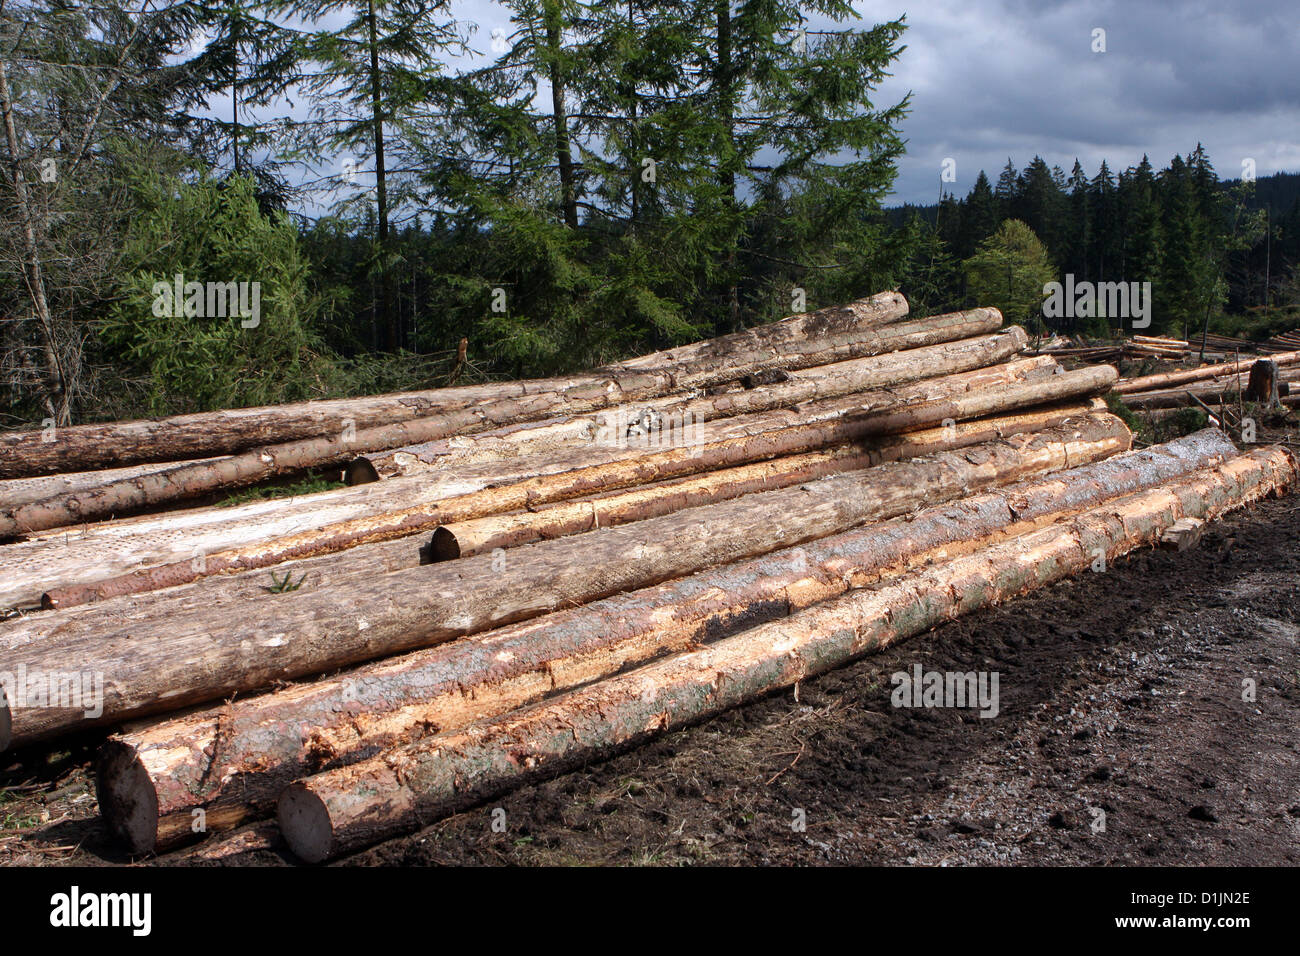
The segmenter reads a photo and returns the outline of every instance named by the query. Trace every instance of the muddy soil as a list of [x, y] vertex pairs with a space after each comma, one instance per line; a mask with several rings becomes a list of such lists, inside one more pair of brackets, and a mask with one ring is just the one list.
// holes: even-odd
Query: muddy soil
[[[341, 861], [344, 865], [607, 864], [805, 865], [810, 864], [1297, 865], [1300, 853], [1300, 496], [1269, 502], [1208, 528], [1198, 547], [1182, 553], [1140, 552], [1113, 566], [951, 624], [773, 697], [572, 773], [538, 784]], [[0, 864], [124, 863], [96, 817], [86, 748], [32, 757], [1, 769]], [[999, 712], [987, 719], [973, 709], [893, 707], [891, 675], [919, 664], [925, 671], [998, 673]], [[282, 865], [293, 861], [266, 825], [159, 858], [157, 864]]]

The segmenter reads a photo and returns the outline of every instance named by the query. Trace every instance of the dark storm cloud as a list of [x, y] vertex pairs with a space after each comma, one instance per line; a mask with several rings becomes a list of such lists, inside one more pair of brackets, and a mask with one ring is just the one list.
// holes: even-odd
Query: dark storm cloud
[[[896, 187], [895, 201], [932, 202], [938, 195], [942, 160], [951, 157], [957, 164], [957, 182], [946, 187], [964, 196], [981, 167], [994, 180], [1009, 156], [1020, 169], [1036, 154], [1068, 172], [1077, 156], [1091, 176], [1105, 157], [1116, 170], [1135, 163], [1147, 152], [1157, 166], [1203, 142], [1224, 178], [1240, 177], [1244, 160], [1253, 159], [1260, 174], [1300, 168], [1300, 39], [1293, 2], [1227, 3], [1090, 2], [1032, 3], [1007, 0], [940, 0], [908, 9], [895, 1], [865, 0], [857, 6], [868, 24], [908, 14], [907, 49], [878, 96], [880, 105], [890, 105], [911, 89], [912, 112], [902, 128], [909, 142]], [[1092, 52], [1094, 29], [1105, 29], [1105, 53]]]

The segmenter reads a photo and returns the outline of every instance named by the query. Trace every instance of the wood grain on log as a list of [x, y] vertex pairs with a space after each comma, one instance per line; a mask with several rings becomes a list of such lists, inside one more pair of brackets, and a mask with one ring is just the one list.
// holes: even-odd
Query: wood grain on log
[[698, 649], [677, 654], [465, 729], [421, 737], [358, 763], [325, 772], [290, 785], [279, 799], [279, 825], [292, 851], [307, 862], [318, 862], [401, 833], [535, 777], [557, 773], [784, 688], [980, 608], [1003, 602], [1093, 566], [1099, 554], [1109, 561], [1156, 539], [1181, 516], [1210, 518], [1287, 488], [1295, 481], [1296, 463], [1285, 449], [1261, 449], [1169, 485], [1105, 504], [1046, 527], [871, 588], [858, 590]]
[[279, 790], [298, 777], [354, 761], [409, 736], [453, 730], [646, 661], [695, 646], [780, 617], [928, 561], [946, 559], [1109, 499], [1164, 483], [1235, 455], [1234, 445], [1217, 430], [1205, 430], [1169, 444], [1123, 454], [958, 501], [661, 584], [359, 668], [332, 677], [129, 730], [109, 743], [101, 768], [99, 801], [111, 829], [137, 854], [195, 839], [189, 827], [194, 808], [206, 808], [209, 833], [267, 812]]

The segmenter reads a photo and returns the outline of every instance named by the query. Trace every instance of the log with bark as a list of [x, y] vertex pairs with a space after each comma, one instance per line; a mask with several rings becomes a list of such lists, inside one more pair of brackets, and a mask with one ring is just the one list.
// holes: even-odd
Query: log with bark
[[874, 587], [858, 590], [694, 650], [689, 650], [460, 730], [418, 737], [361, 762], [316, 775], [289, 786], [278, 801], [278, 822], [288, 845], [301, 859], [315, 863], [422, 826], [436, 818], [542, 775], [553, 775], [794, 684], [983, 607], [998, 604], [1153, 542], [1180, 517], [1212, 518], [1263, 497], [1285, 491], [1296, 479], [1296, 463], [1285, 449], [1261, 449], [1169, 485], [1110, 502], [1054, 524]]
[[[1188, 370], [1179, 370], [1120, 380], [1114, 389], [1121, 394], [1127, 394], [1168, 388], [1206, 380], [1219, 378], [1238, 373], [1244, 376], [1248, 368], [1247, 364], [1232, 361]], [[1300, 350], [1271, 356], [1269, 357], [1280, 366], [1291, 365], [1300, 362]]]
[[[58, 630], [61, 639], [77, 634], [91, 635], [113, 618], [132, 621], [136, 627], [164, 626], [167, 618], [197, 610], [239, 606], [240, 613], [254, 615], [274, 607], [276, 581], [289, 581], [297, 594], [336, 589], [394, 571], [432, 562], [431, 548], [419, 546], [419, 539], [405, 538], [352, 548], [344, 552], [289, 562], [274, 569], [205, 578], [181, 587], [112, 598], [106, 603], [83, 604], [60, 611]], [[1105, 412], [1104, 403], [1100, 409], [1085, 405], [1055, 406], [1043, 410], [958, 423], [946, 428], [920, 430], [874, 442], [859, 467], [921, 456], [1050, 428], [1093, 411]], [[50, 619], [47, 615], [31, 614], [0, 624], [0, 649], [9, 651], [44, 638], [50, 631]], [[848, 464], [845, 447], [829, 450], [825, 459], [836, 464]]]
[[[583, 466], [580, 454], [571, 469], [428, 504], [318, 527], [311, 531], [205, 555], [202, 561], [185, 561], [143, 570], [53, 594], [48, 606], [63, 606], [187, 583], [212, 574], [236, 573], [406, 535], [445, 524], [663, 480], [939, 424], [1087, 397], [1104, 392], [1117, 377], [1112, 367], [1102, 367], [1066, 372], [1035, 366], [1042, 359], [1032, 359], [926, 382], [874, 396], [850, 396], [779, 413], [771, 412], [701, 426], [688, 444], [647, 453], [635, 448], [614, 455], [612, 460]], [[1025, 381], [985, 387], [999, 376], [1025, 374]], [[925, 400], [927, 392], [936, 395], [954, 385], [964, 389], [948, 398]], [[914, 404], [899, 400], [900, 391], [919, 400]], [[792, 424], [774, 428], [772, 423], [784, 420]]]
[[1120, 419], [1098, 414], [1046, 431], [822, 479], [794, 488], [764, 492], [572, 538], [522, 546], [501, 564], [494, 554], [400, 571], [327, 592], [276, 594], [276, 605], [261, 619], [202, 611], [170, 618], [162, 626], [138, 628], [110, 617], [88, 635], [61, 637], [58, 616], [51, 618], [48, 635], [5, 656], [34, 675], [61, 672], [71, 662], [104, 682], [98, 715], [81, 708], [15, 705], [8, 709], [13, 743], [23, 743], [195, 704], [475, 633], [697, 571], [709, 565], [752, 556], [916, 509], [920, 502], [940, 502], [1035, 473], [1102, 458], [1126, 450], [1131, 437]]
[[902, 323], [882, 331], [866, 330], [841, 339], [833, 336], [804, 344], [804, 349], [770, 356], [763, 353], [752, 362], [731, 366], [629, 372], [620, 379], [607, 378], [596, 384], [477, 404], [436, 415], [393, 424], [258, 447], [208, 462], [187, 464], [124, 482], [116, 482], [83, 493], [52, 498], [0, 511], [0, 537], [18, 535], [136, 511], [148, 507], [190, 499], [220, 489], [233, 489], [309, 469], [340, 465], [363, 452], [393, 448], [555, 415], [593, 410], [723, 381], [770, 366], [797, 368], [945, 342], [993, 331], [1001, 324], [1000, 312], [988, 309]]
[[[50, 531], [0, 551], [0, 606], [27, 606], [44, 592], [53, 592], [48, 606], [66, 607], [112, 593], [120, 585], [122, 594], [182, 582], [171, 575], [225, 571], [221, 560], [232, 553], [259, 552], [263, 565], [276, 563], [261, 543], [294, 535], [303, 528], [323, 529], [318, 536], [329, 540], [324, 551], [359, 543], [330, 533], [393, 512], [404, 511], [535, 476], [551, 475], [604, 462], [625, 461], [646, 454], [640, 442], [610, 442], [607, 446], [554, 449], [551, 455], [506, 457], [443, 467], [432, 473], [276, 501], [251, 503], [232, 508], [192, 509], [160, 516], [137, 517], [84, 526], [73, 532]], [[813, 402], [791, 409], [704, 422], [671, 436], [704, 444], [740, 438], [787, 427], [838, 418], [848, 413], [919, 403], [997, 384], [1042, 381], [1056, 366], [1050, 358], [1036, 358], [916, 382], [896, 389]], [[475, 450], [461, 444], [456, 453]], [[143, 574], [132, 573], [142, 568], [157, 568]]]
[[1219, 431], [1207, 430], [1162, 446], [1127, 453], [934, 508], [640, 590], [360, 668], [333, 677], [132, 729], [111, 740], [102, 753], [99, 778], [100, 806], [110, 828], [135, 854], [160, 850], [197, 838], [191, 828], [194, 809], [205, 810], [208, 834], [266, 813], [280, 790], [298, 777], [353, 762], [418, 732], [445, 732], [500, 714], [628, 667], [732, 634], [933, 560], [946, 559], [1115, 497], [1158, 485], [1232, 457], [1236, 449]]
[[177, 416], [153, 420], [57, 428], [52, 437], [45, 431], [0, 432], [0, 479], [110, 466], [231, 454], [258, 447], [371, 429], [486, 403], [516, 403], [529, 396], [578, 396], [621, 388], [641, 397], [678, 390], [677, 374], [702, 382], [727, 381], [729, 364], [737, 367], [736, 377], [755, 367], [814, 364], [826, 341], [850, 349], [856, 337], [877, 342], [883, 328], [907, 316], [907, 301], [897, 292], [887, 292], [843, 306], [797, 315], [771, 324], [614, 364], [570, 377], [476, 385], [346, 399], [323, 400]]
[[827, 365], [789, 373], [782, 382], [714, 396], [670, 397], [650, 402], [619, 406], [590, 415], [515, 426], [500, 431], [459, 437], [373, 453], [352, 460], [344, 471], [348, 484], [360, 484], [404, 475], [425, 474], [480, 460], [504, 460], [519, 456], [552, 453], [558, 448], [584, 445], [589, 447], [624, 443], [630, 431], [640, 426], [653, 437], [681, 422], [695, 423], [780, 408], [980, 369], [1009, 360], [1025, 348], [1029, 336], [1015, 325], [1004, 332]]
[[7, 509], [32, 502], [80, 492], [108, 484], [162, 471], [173, 466], [169, 463], [154, 463], [93, 471], [64, 473], [33, 477], [0, 480], [0, 509]]

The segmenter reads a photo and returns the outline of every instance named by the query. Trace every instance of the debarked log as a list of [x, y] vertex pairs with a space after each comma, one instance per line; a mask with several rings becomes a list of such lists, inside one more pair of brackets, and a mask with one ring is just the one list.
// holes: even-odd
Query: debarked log
[[655, 658], [686, 649], [780, 617], [928, 561], [949, 558], [1106, 500], [1158, 485], [1235, 456], [1235, 447], [1220, 431], [1208, 429], [1168, 444], [1131, 452], [919, 512], [675, 580], [345, 672], [337, 676], [129, 730], [108, 743], [99, 766], [100, 805], [110, 829], [136, 853], [160, 850], [196, 838], [191, 827], [194, 808], [204, 809], [208, 833], [266, 813], [279, 790], [298, 777], [352, 762], [405, 738], [457, 729]]
[[[309, 469], [342, 464], [364, 452], [399, 447], [559, 414], [588, 411], [708, 384], [763, 367], [767, 360], [738, 368], [664, 371], [651, 374], [652, 381], [620, 384], [612, 380], [555, 393], [544, 392], [459, 408], [437, 415], [361, 430], [343, 429], [336, 433], [254, 448], [211, 461], [177, 465], [165, 471], [111, 483], [93, 489], [0, 510], [0, 537], [29, 533], [136, 511], [146, 507], [190, 499], [220, 489], [232, 489]], [[878, 333], [871, 329], [843, 342], [833, 339], [816, 342], [821, 351], [781, 357], [780, 362], [795, 368], [805, 361], [811, 365], [954, 340], [995, 330], [1002, 322], [995, 310], [982, 310], [978, 316], [960, 313], [900, 324]]]
[[397, 746], [362, 762], [319, 774], [289, 786], [279, 800], [278, 821], [289, 847], [302, 859], [314, 863], [409, 830], [536, 776], [551, 775], [763, 696], [984, 607], [1000, 603], [1150, 544], [1181, 517], [1211, 518], [1287, 488], [1295, 481], [1296, 463], [1288, 451], [1270, 447], [1240, 457], [1247, 467], [1218, 466], [1170, 485], [1111, 502], [1047, 527], [883, 584], [853, 592], [779, 620], [535, 704], [501, 718]]
[[[703, 424], [687, 443], [652, 451], [629, 449], [596, 464], [585, 464], [583, 455], [575, 456], [574, 468], [405, 509], [331, 524], [309, 531], [205, 555], [203, 562], [177, 562], [47, 594], [47, 607], [66, 607], [95, 600], [183, 584], [214, 574], [235, 573], [408, 535], [445, 524], [713, 470], [924, 427], [1086, 397], [1104, 392], [1117, 376], [1113, 368], [1103, 366], [1015, 381], [1020, 373], [1052, 372], [1039, 366], [1041, 359], [1028, 360], [914, 384], [901, 390], [835, 399], [810, 406]], [[1014, 372], [1012, 380], [999, 386], [996, 380]], [[925, 400], [946, 390], [953, 397]]]
[[138, 628], [107, 616], [104, 628], [61, 638], [56, 614], [47, 638], [18, 647], [7, 659], [30, 675], [60, 673], [72, 666], [103, 684], [94, 712], [79, 706], [23, 706], [11, 699], [8, 709], [12, 743], [22, 743], [220, 698], [486, 630], [697, 571], [712, 564], [738, 560], [913, 510], [922, 502], [940, 502], [1032, 474], [1108, 457], [1128, 448], [1131, 436], [1121, 420], [1098, 414], [1041, 432], [822, 479], [794, 488], [765, 492], [584, 535], [516, 548], [501, 566], [494, 554], [400, 571], [327, 592], [279, 594], [273, 612], [254, 620], [218, 611], [175, 616], [159, 626]]
[[706, 381], [725, 380], [734, 364], [737, 378], [753, 367], [799, 365], [820, 352], [819, 340], [851, 348], [855, 338], [877, 341], [877, 329], [902, 320], [909, 312], [905, 298], [896, 292], [887, 292], [842, 306], [797, 315], [767, 325], [652, 354], [569, 377], [505, 382], [207, 412], [157, 419], [0, 433], [0, 479], [237, 453], [255, 447], [378, 428], [385, 425], [438, 415], [477, 404], [513, 403], [530, 396], [537, 400], [519, 406], [528, 409], [562, 406], [566, 401], [622, 389], [643, 397], [677, 390], [677, 375]]

